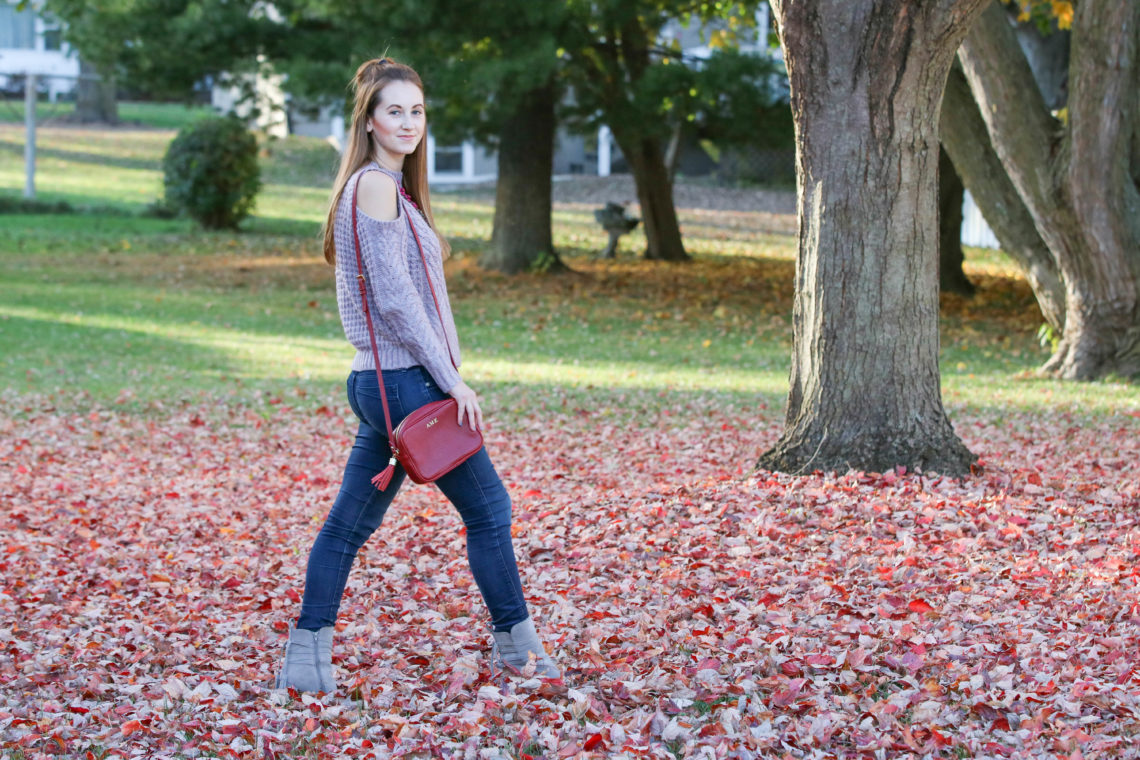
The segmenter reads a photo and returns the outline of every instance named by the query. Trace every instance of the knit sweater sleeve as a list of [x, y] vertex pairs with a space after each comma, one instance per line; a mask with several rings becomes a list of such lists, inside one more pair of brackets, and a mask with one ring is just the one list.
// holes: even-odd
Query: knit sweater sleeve
[[350, 211], [357, 214], [361, 251], [373, 305], [395, 339], [429, 372], [442, 391], [450, 392], [462, 379], [452, 364], [448, 350], [428, 315], [408, 268], [408, 261], [404, 254], [409, 232], [405, 209], [401, 208], [397, 218], [390, 221], [377, 220], [356, 209]]

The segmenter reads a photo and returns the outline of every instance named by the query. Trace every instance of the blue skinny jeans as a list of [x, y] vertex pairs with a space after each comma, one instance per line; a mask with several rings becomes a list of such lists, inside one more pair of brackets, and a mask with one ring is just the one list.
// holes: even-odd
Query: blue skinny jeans
[[[351, 566], [359, 549], [378, 527], [407, 474], [398, 463], [389, 487], [379, 492], [370, 479], [388, 465], [390, 453], [376, 371], [353, 371], [346, 380], [350, 406], [361, 423], [346, 465], [341, 488], [310, 552], [300, 615], [295, 627], [312, 630], [334, 625]], [[529, 618], [511, 540], [511, 501], [485, 450], [481, 450], [434, 483], [459, 511], [466, 528], [467, 554], [472, 574], [491, 615], [493, 630], [504, 631]], [[393, 429], [411, 410], [447, 397], [422, 366], [382, 372]]]

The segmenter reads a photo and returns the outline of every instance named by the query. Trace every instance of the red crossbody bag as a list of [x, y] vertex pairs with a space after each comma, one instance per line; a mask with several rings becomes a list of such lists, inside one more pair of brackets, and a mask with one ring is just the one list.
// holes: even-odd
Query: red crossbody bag
[[[391, 423], [378, 350], [368, 302], [357, 223], [357, 199], [358, 179], [354, 186], [351, 209], [353, 224], [354, 245], [358, 270], [357, 279], [377, 373], [377, 377], [392, 456], [387, 467], [371, 481], [380, 490], [384, 490], [390, 482], [396, 462], [400, 463], [413, 481], [420, 484], [432, 482], [453, 469], [484, 447], [482, 435], [478, 428], [458, 425], [458, 404], [453, 398], [429, 403], [408, 414], [393, 431]], [[442, 329], [444, 323], [421, 241], [411, 220], [405, 212], [405, 217], [415, 239]], [[458, 367], [447, 343], [448, 353], [454, 368]]]

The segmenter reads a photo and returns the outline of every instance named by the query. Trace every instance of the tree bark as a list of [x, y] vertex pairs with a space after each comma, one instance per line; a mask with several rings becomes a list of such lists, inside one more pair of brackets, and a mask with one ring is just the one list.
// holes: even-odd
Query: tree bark
[[961, 242], [965, 188], [944, 148], [940, 150], [938, 194], [939, 204], [939, 279], [940, 291], [969, 297], [974, 294], [975, 288], [963, 271], [964, 255]]
[[[80, 58], [80, 79], [77, 85], [77, 96], [74, 120], [80, 123], [96, 123], [119, 124], [115, 80], [113, 76], [104, 75], [95, 66]], [[103, 75], [103, 79], [93, 79], [92, 77]]]
[[1038, 232], [1056, 258], [1065, 283], [1066, 328], [1058, 349], [1041, 370], [1067, 379], [1090, 380], [1112, 373], [1131, 375], [1140, 372], [1140, 261], [1140, 241], [1128, 216], [1140, 204], [1125, 161], [1135, 113], [1135, 76], [1140, 3], [1079, 2], [1074, 23], [1070, 70], [1069, 128], [1058, 137], [1059, 125], [1050, 117], [1005, 16], [997, 6], [990, 7], [970, 32], [958, 55], [1001, 162], [1034, 220]]
[[944, 410], [940, 395], [938, 314], [937, 125], [944, 83], [957, 45], [986, 0], [943, 0], [921, 4], [900, 0], [773, 0], [789, 74], [796, 140], [799, 229], [791, 379], [785, 432], [774, 448], [761, 456], [760, 467], [796, 472], [815, 470], [884, 470], [899, 465], [956, 476], [966, 474], [975, 459], [957, 437]]
[[993, 149], [986, 126], [964, 76], [957, 66], [949, 74], [943, 101], [940, 124], [941, 141], [956, 170], [1003, 249], [1019, 266], [1031, 286], [1046, 322], [1059, 334], [1063, 334], [1065, 294], [1063, 282], [1056, 261], [1036, 230], [1033, 220]]
[[660, 142], [656, 139], [644, 136], [631, 138], [619, 127], [611, 127], [615, 138], [633, 173], [640, 206], [642, 222], [647, 240], [647, 246], [644, 257], [651, 260], [676, 261], [686, 261], [690, 258], [684, 248], [673, 198], [673, 187]]
[[556, 91], [552, 82], [520, 98], [520, 111], [504, 121], [500, 134], [498, 157], [498, 174], [491, 244], [480, 259], [480, 266], [510, 274], [540, 267], [545, 271], [565, 269], [554, 250], [552, 235], [552, 182]]

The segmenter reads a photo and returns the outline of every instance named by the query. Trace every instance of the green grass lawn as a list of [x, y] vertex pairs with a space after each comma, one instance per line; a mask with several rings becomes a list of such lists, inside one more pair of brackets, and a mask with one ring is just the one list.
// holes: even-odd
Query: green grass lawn
[[[321, 140], [296, 138], [262, 144], [264, 187], [255, 214], [239, 233], [206, 233], [184, 220], [161, 220], [138, 215], [161, 194], [161, 158], [173, 130], [43, 127], [39, 132], [38, 197], [118, 212], [0, 216], [0, 382], [9, 408], [44, 401], [71, 410], [112, 403], [154, 410], [154, 403], [206, 397], [250, 403], [322, 403], [339, 396], [352, 352], [341, 333], [331, 273], [319, 254], [319, 231], [337, 154]], [[439, 193], [433, 203], [440, 224], [455, 246], [448, 279], [465, 355], [464, 374], [503, 414], [522, 414], [554, 404], [654, 411], [700, 396], [724, 403], [750, 403], [758, 394], [772, 406], [784, 404], [789, 363], [795, 239], [766, 231], [759, 215], [680, 210], [685, 240], [696, 261], [686, 265], [650, 264], [630, 258], [644, 238], [623, 239], [624, 259], [604, 264], [589, 257], [605, 243], [588, 207], [557, 207], [554, 237], [574, 275], [503, 277], [478, 270], [474, 261], [490, 236], [492, 209], [485, 193]], [[1036, 378], [1031, 373], [1047, 356], [1033, 336], [1041, 321], [1028, 288], [1001, 253], [969, 250], [967, 269], [981, 287], [973, 301], [944, 297], [942, 372], [945, 398], [951, 409], [1062, 409], [1098, 415], [1136, 410], [1140, 404], [1135, 386], [1111, 383], [1071, 384]], [[0, 194], [18, 195], [23, 186], [23, 130], [17, 124], [0, 124]]]
[[[195, 121], [214, 114], [213, 108], [203, 105], [186, 105], [175, 103], [157, 103], [124, 101], [118, 103], [118, 117], [125, 125], [166, 130], [177, 130]], [[37, 120], [40, 124], [60, 126], [75, 112], [75, 103], [63, 101], [55, 103], [42, 101], [37, 104]], [[24, 104], [22, 98], [0, 104], [0, 123], [24, 124]]]

